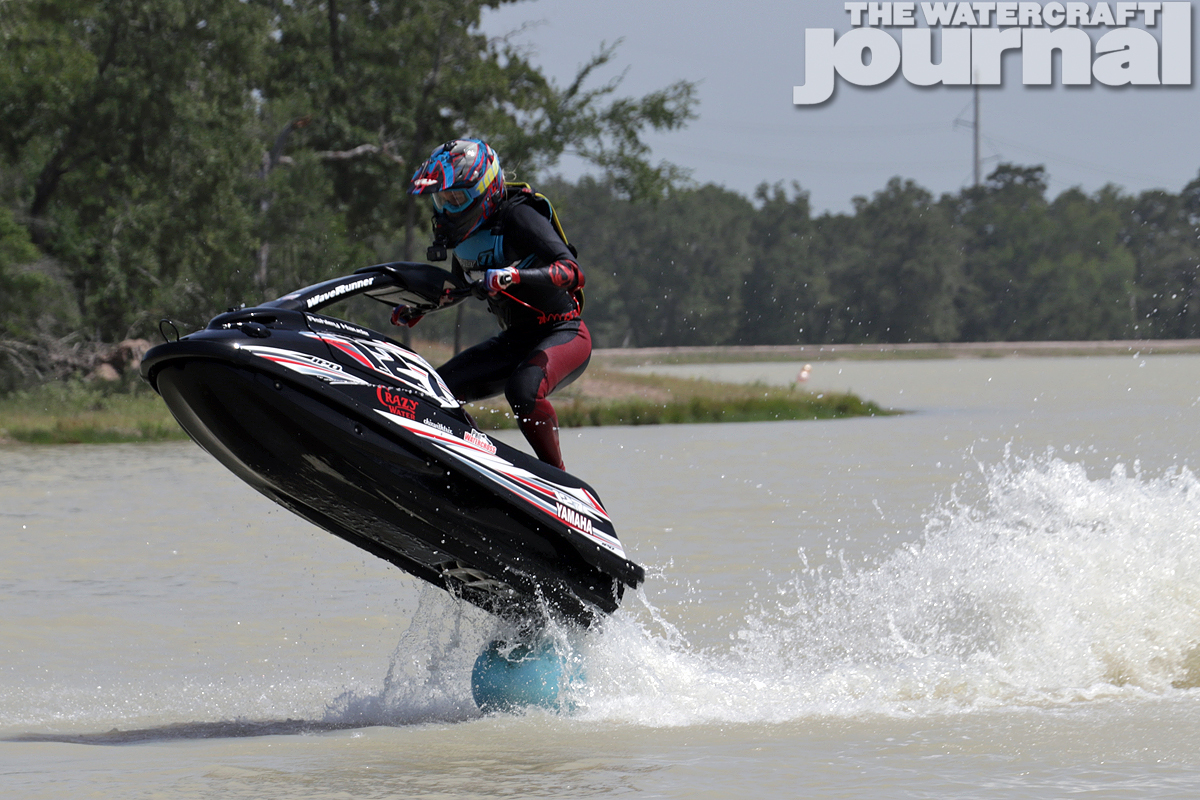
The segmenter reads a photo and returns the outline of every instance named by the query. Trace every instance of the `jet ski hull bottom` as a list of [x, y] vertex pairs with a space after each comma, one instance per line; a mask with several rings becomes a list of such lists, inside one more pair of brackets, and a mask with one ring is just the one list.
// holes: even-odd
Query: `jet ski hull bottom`
[[325, 383], [293, 381], [237, 363], [211, 358], [161, 359], [154, 372], [154, 384], [185, 431], [221, 463], [267, 497], [322, 528], [412, 574], [500, 616], [534, 618], [547, 612], [584, 625], [618, 608], [624, 583], [581, 556], [580, 548], [508, 497], [481, 488], [478, 477], [397, 432], [376, 412], [348, 406], [335, 387]]

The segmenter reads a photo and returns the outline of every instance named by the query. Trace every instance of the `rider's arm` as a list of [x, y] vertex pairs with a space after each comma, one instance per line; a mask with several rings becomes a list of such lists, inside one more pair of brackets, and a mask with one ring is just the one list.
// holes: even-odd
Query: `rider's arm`
[[569, 291], [584, 287], [585, 277], [569, 248], [561, 239], [550, 221], [528, 203], [518, 205], [510, 210], [505, 226], [506, 250], [511, 246], [514, 252], [535, 254], [546, 266], [518, 270], [519, 275], [514, 282], [533, 285], [554, 286]]

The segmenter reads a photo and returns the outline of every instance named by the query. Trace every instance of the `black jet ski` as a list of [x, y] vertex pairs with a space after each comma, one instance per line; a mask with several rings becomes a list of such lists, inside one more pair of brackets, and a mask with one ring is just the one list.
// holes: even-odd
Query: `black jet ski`
[[449, 272], [427, 264], [400, 262], [373, 266], [289, 294], [277, 300], [219, 315], [204, 329], [151, 348], [142, 362], [141, 375], [157, 390], [190, 437], [248, 484], [297, 515], [418, 577], [502, 617], [531, 619], [546, 611], [563, 619], [586, 625], [618, 608], [624, 588], [639, 586], [645, 571], [627, 558], [597, 492], [583, 482], [481, 432], [429, 364], [412, 350], [366, 327], [316, 313], [323, 307], [361, 294], [389, 305], [406, 304], [428, 313], [471, 291]]

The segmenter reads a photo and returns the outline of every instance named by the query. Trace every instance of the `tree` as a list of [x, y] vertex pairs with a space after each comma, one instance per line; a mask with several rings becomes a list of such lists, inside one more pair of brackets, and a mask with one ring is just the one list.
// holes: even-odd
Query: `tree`
[[21, 77], [0, 87], [0, 138], [13, 178], [7, 201], [19, 203], [35, 244], [61, 265], [91, 332], [97, 339], [115, 340], [159, 317], [168, 306], [194, 315], [210, 309], [211, 286], [237, 288], [237, 271], [249, 254], [251, 218], [242, 199], [246, 193], [245, 153], [254, 151], [247, 98], [259, 69], [264, 16], [259, 8], [232, 0], [100, 0], [68, 2], [30, 0], [20, 4], [5, 3], [3, 24], [8, 71]]
[[1200, 176], [1189, 183], [1178, 196], [1158, 189], [1144, 192], [1122, 209], [1121, 240], [1133, 255], [1136, 263], [1133, 334], [1141, 338], [1200, 338]]
[[73, 319], [62, 283], [32, 243], [28, 230], [16, 222], [8, 209], [0, 208], [0, 394], [40, 377], [45, 367], [41, 345], [66, 333], [64, 326]]
[[1031, 289], [1029, 270], [1038, 260], [1051, 233], [1045, 192], [1047, 187], [1044, 167], [1021, 167], [1001, 163], [982, 186], [965, 189], [957, 196], [944, 198], [943, 203], [954, 225], [961, 228], [965, 236], [963, 255], [964, 291], [959, 294], [959, 315], [962, 322], [961, 337], [967, 341], [1003, 341], [1020, 335], [1020, 325], [1030, 315]]
[[572, 241], [578, 243], [581, 263], [587, 275], [587, 319], [595, 340], [602, 346], [664, 346], [725, 343], [735, 336], [742, 313], [741, 285], [752, 263], [753, 250], [748, 239], [754, 209], [744, 197], [715, 186], [673, 190], [656, 203], [634, 204], [623, 198], [613, 181], [602, 182], [586, 177], [576, 186], [557, 184], [551, 187]]
[[855, 197], [855, 230], [844, 249], [837, 276], [837, 287], [848, 308], [848, 334], [851, 341], [903, 342], [908, 341], [954, 341], [961, 325], [955, 303], [961, 280], [960, 242], [944, 212], [927, 191], [910, 182], [894, 178], [870, 200]]
[[681, 124], [693, 114], [693, 87], [685, 83], [638, 100], [615, 98], [616, 82], [590, 89], [593, 70], [612, 59], [613, 50], [605, 47], [569, 88], [560, 90], [502, 40], [490, 40], [477, 31], [482, 0], [25, 0], [0, 3], [0, 30], [6, 57], [0, 64], [0, 206], [10, 208], [42, 255], [58, 266], [70, 286], [88, 337], [107, 341], [148, 330], [162, 315], [196, 326], [224, 307], [252, 301], [372, 260], [416, 256], [424, 210], [406, 193], [408, 177], [433, 146], [455, 135], [477, 135], [498, 144], [509, 167], [541, 169], [571, 146], [605, 163], [611, 173], [657, 174], [646, 162], [641, 132]]
[[761, 205], [754, 215], [750, 230], [751, 262], [741, 291], [744, 310], [737, 341], [750, 344], [787, 344], [823, 341], [827, 331], [828, 321], [838, 302], [832, 292], [829, 272], [818, 256], [820, 249], [820, 234], [812, 219], [808, 195], [794, 182], [790, 198], [781, 184], [757, 186], [755, 197]]
[[1046, 242], [1042, 254], [1029, 269], [1030, 312], [1021, 321], [1013, 338], [1057, 340], [1115, 339], [1133, 334], [1132, 293], [1135, 273], [1133, 257], [1119, 240], [1120, 224], [1117, 208], [1120, 202], [1116, 190], [1110, 187], [1091, 198], [1075, 188], [1064, 192], [1050, 205], [1048, 219], [1053, 235]]
[[437, 144], [463, 135], [484, 138], [498, 150], [508, 173], [531, 177], [552, 164], [569, 147], [593, 161], [632, 193], [661, 191], [676, 174], [668, 166], [650, 167], [642, 132], [675, 128], [694, 116], [694, 86], [686, 81], [639, 99], [613, 98], [620, 80], [589, 89], [589, 77], [614, 58], [615, 48], [603, 46], [565, 89], [558, 89], [514, 48], [478, 33], [481, 0], [381, 0], [371, 3], [341, 3], [322, 0], [299, 0], [275, 5], [278, 33], [265, 92], [269, 117], [278, 124], [302, 114], [313, 121], [295, 135], [294, 144], [325, 159], [332, 176], [331, 208], [344, 213], [347, 236], [374, 244], [380, 254], [402, 235], [403, 245], [395, 255], [409, 259], [417, 256], [418, 222], [427, 212], [407, 191], [408, 177]]
[[36, 313], [38, 295], [45, 289], [45, 277], [39, 273], [22, 268], [38, 260], [38, 252], [31, 241], [27, 230], [16, 223], [7, 209], [0, 208], [0, 336], [7, 338], [28, 336], [32, 331], [31, 311]]

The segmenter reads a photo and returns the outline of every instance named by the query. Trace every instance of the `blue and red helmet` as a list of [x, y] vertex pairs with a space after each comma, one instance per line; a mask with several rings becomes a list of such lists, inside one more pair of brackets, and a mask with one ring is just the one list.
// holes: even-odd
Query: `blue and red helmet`
[[477, 229], [499, 206], [504, 194], [504, 181], [497, 154], [484, 141], [473, 139], [458, 139], [447, 142], [435, 149], [429, 158], [415, 172], [410, 183], [409, 193], [413, 195], [432, 195], [437, 221], [452, 245], [461, 242]]

